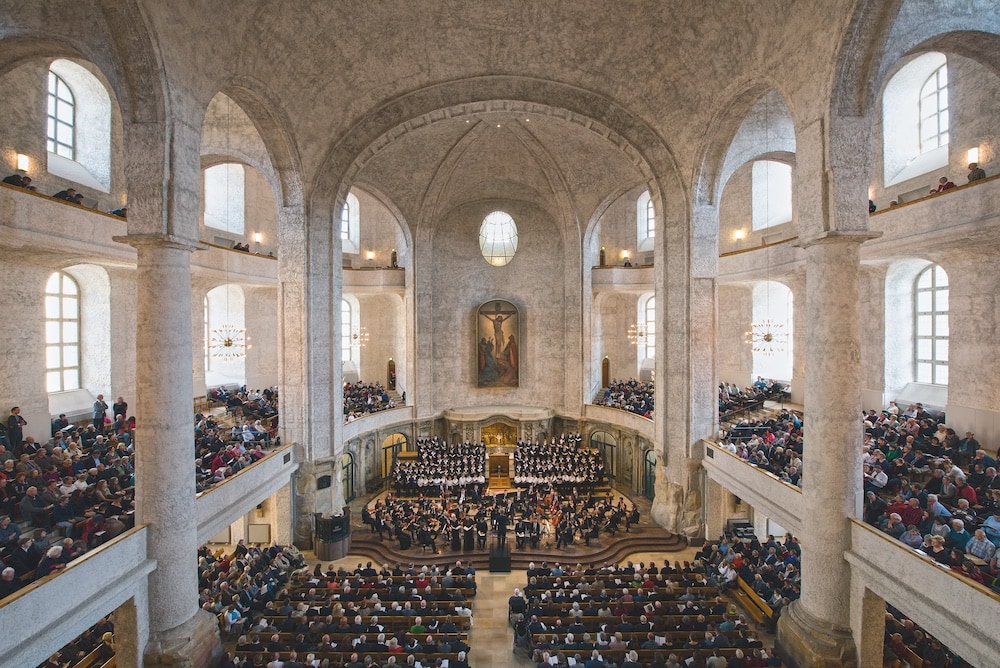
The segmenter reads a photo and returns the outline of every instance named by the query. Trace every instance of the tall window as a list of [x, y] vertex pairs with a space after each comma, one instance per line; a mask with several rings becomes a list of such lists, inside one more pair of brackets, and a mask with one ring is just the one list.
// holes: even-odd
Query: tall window
[[944, 385], [948, 385], [949, 299], [948, 277], [946, 273], [939, 265], [931, 264], [916, 277], [914, 293], [914, 308], [915, 338], [914, 358], [915, 378], [916, 382]]
[[222, 230], [235, 235], [242, 235], [244, 231], [245, 205], [245, 173], [243, 165], [235, 163], [225, 163], [210, 167], [204, 171], [204, 197], [205, 201], [204, 222], [206, 226]]
[[649, 191], [644, 191], [637, 200], [636, 211], [637, 237], [638, 250], [652, 250], [655, 236], [655, 211]]
[[949, 143], [949, 122], [947, 76], [947, 64], [942, 64], [926, 79], [920, 92], [919, 106], [920, 132], [920, 142], [921, 154]]
[[946, 55], [938, 52], [928, 52], [911, 59], [896, 72], [886, 85], [882, 94], [883, 178], [886, 186], [896, 185], [935, 171], [948, 165], [949, 123], [948, 72]]
[[644, 318], [645, 334], [643, 348], [640, 352], [645, 359], [655, 359], [655, 353], [656, 330], [655, 309], [655, 297], [651, 297], [646, 300], [644, 308]]
[[210, 314], [208, 297], [207, 294], [203, 301], [203, 326], [204, 348], [204, 367], [206, 372], [211, 371], [211, 331], [209, 321]]
[[71, 90], [64, 80], [53, 71], [48, 72], [47, 141], [47, 151], [75, 161], [75, 132], [76, 106], [74, 96]]
[[47, 143], [47, 171], [51, 174], [101, 192], [110, 192], [113, 165], [111, 146], [113, 114], [111, 99], [104, 82], [87, 68], [92, 66], [64, 59], [56, 59], [50, 63], [47, 75], [46, 134]]
[[352, 193], [348, 193], [346, 200], [340, 216], [340, 225], [342, 244], [342, 251], [346, 253], [360, 253], [360, 203], [357, 197]]
[[342, 334], [341, 338], [342, 342], [342, 362], [347, 362], [353, 360], [352, 332], [353, 324], [351, 304], [346, 300], [342, 300]]
[[772, 160], [758, 160], [752, 164], [752, 230], [758, 230], [792, 221], [792, 174], [790, 165]]
[[48, 393], [80, 389], [81, 385], [80, 350], [80, 289], [75, 279], [63, 272], [55, 272], [50, 276], [45, 289], [46, 384]]

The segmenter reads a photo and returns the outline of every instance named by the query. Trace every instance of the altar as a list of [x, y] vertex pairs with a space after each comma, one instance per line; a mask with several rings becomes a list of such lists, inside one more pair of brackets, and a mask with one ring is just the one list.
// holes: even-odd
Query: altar
[[443, 414], [450, 442], [462, 442], [485, 443], [488, 453], [513, 453], [518, 441], [543, 441], [552, 435], [553, 410], [545, 408], [510, 405], [491, 405], [448, 409]]

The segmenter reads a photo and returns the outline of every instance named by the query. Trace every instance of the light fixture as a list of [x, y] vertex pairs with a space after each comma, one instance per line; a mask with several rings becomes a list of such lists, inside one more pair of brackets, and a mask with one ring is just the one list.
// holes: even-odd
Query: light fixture
[[967, 163], [979, 163], [979, 147], [973, 147], [968, 150], [967, 157]]
[[354, 326], [352, 329], [351, 340], [353, 345], [360, 348], [365, 347], [369, 339], [369, 335], [365, 326]]
[[29, 156], [23, 153], [19, 153], [16, 155], [17, 167], [18, 171], [26, 172], [29, 170], [30, 164]]
[[741, 228], [734, 231], [732, 236], [735, 241], [740, 241], [746, 238], [746, 233], [745, 229]]
[[[788, 341], [788, 334], [785, 330], [785, 325], [771, 318], [770, 299], [771, 286], [770, 277], [769, 246], [763, 243], [765, 252], [766, 288], [766, 309], [765, 318], [751, 322], [749, 331], [745, 332], [745, 340], [755, 353], [760, 353], [766, 356], [771, 356], [778, 352], [783, 352]], [[765, 96], [764, 100], [765, 124], [765, 153], [770, 155], [769, 120], [769, 102]], [[765, 179], [765, 220], [770, 221], [769, 210], [769, 179]]]
[[644, 346], [646, 334], [644, 328], [632, 322], [628, 329], [628, 340], [633, 345], [637, 345]]
[[231, 324], [223, 324], [211, 331], [209, 348], [212, 357], [226, 362], [230, 362], [245, 356], [248, 347], [247, 342], [246, 331]]
[[260, 232], [256, 232], [253, 236], [254, 242], [258, 244], [262, 243], [262, 235]]

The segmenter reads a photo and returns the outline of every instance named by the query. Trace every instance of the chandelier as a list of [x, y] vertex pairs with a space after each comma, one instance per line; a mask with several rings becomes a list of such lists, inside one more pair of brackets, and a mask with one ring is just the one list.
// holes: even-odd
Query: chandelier
[[745, 342], [752, 347], [752, 351], [761, 353], [767, 356], [771, 356], [777, 352], [783, 352], [788, 341], [788, 334], [784, 328], [784, 324], [768, 318], [751, 323], [751, 329], [745, 333]]
[[[766, 278], [765, 282], [766, 296], [766, 310], [764, 319], [751, 322], [749, 331], [745, 332], [745, 343], [750, 345], [754, 353], [760, 353], [765, 356], [771, 356], [779, 352], [784, 352], [789, 336], [784, 324], [771, 318], [770, 296], [771, 292], [769, 249], [769, 244], [763, 242]], [[770, 125], [769, 110], [770, 104], [765, 96], [764, 101], [764, 114], [765, 154], [769, 154], [771, 150], [770, 141]], [[770, 222], [770, 198], [769, 194], [770, 186], [770, 179], [765, 177], [765, 191], [764, 195], [765, 215], [765, 220]]]
[[369, 334], [367, 330], [364, 326], [356, 326], [352, 328], [351, 340], [353, 345], [359, 347], [365, 347], [369, 339]]
[[643, 327], [633, 323], [628, 327], [628, 340], [633, 345], [644, 345], [646, 333]]
[[246, 330], [230, 324], [223, 324], [211, 331], [209, 346], [211, 357], [227, 362], [232, 361], [246, 356], [247, 344]]

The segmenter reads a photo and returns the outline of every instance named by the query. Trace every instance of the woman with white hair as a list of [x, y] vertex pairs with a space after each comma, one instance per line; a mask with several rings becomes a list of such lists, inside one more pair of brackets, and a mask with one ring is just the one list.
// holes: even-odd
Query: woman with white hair
[[63, 549], [61, 545], [54, 545], [48, 549], [45, 556], [40, 561], [36, 569], [36, 580], [40, 579], [57, 572], [65, 568], [66, 564], [61, 561]]

